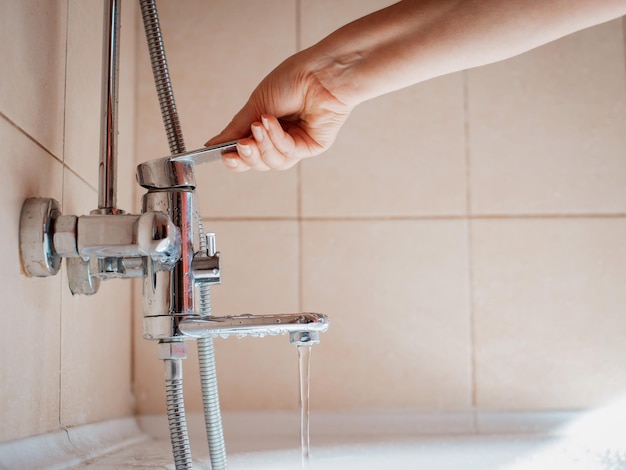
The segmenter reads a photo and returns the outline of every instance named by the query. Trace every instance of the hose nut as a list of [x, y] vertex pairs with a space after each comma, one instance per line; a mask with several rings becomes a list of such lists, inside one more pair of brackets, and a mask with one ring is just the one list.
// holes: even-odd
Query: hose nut
[[78, 256], [77, 241], [77, 217], [72, 215], [67, 215], [65, 216], [60, 216], [56, 219], [54, 228], [53, 241], [54, 250], [56, 254], [62, 257], [73, 257]]
[[159, 342], [157, 345], [157, 349], [158, 359], [162, 360], [171, 359], [187, 359], [187, 347], [185, 343], [180, 341], [176, 341], [174, 342]]

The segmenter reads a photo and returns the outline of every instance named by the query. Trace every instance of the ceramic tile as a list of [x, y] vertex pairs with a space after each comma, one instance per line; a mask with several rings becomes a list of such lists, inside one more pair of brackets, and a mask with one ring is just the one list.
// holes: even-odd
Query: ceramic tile
[[0, 111], [56, 156], [62, 159], [63, 149], [63, 114], [65, 83], [65, 65], [67, 13], [67, 0], [56, 0], [40, 2], [30, 0], [22, 2], [3, 1], [0, 5], [0, 61], [3, 65], [2, 79], [0, 83]]
[[626, 387], [622, 358], [626, 352], [623, 338], [626, 333], [626, 319], [624, 315], [626, 271], [626, 220], [620, 218], [563, 219], [479, 220], [473, 222], [473, 272], [476, 351], [476, 390], [478, 406], [483, 409], [512, 410], [565, 409], [588, 408], [603, 404], [623, 394]]
[[[67, 84], [65, 118], [65, 163], [77, 173], [94, 188], [98, 187], [100, 140], [101, 94], [103, 8], [101, 3], [71, 0], [69, 6], [69, 20], [67, 66]], [[121, 17], [118, 106], [118, 139], [117, 143], [118, 163], [117, 173], [118, 181], [118, 206], [130, 212], [136, 207], [134, 199], [135, 185], [134, 129], [135, 53], [135, 28], [136, 4], [129, 3], [121, 9]], [[97, 204], [97, 195], [93, 203], [92, 210]]]
[[329, 315], [330, 327], [313, 351], [311, 400], [316, 409], [355, 410], [379, 409], [460, 410], [470, 407], [470, 355], [467, 233], [465, 221], [312, 221], [303, 223], [303, 308], [307, 311], [318, 311]]
[[462, 75], [456, 74], [427, 82], [372, 100], [357, 107], [347, 122], [334, 145], [321, 156], [302, 162], [302, 212], [304, 217], [401, 216], [465, 214], [466, 210], [466, 173], [465, 164], [462, 83]]
[[102, 64], [103, 6], [100, 2], [87, 2], [79, 0], [69, 0], [67, 60], [67, 82], [65, 116], [65, 163], [84, 178], [94, 188], [98, 188], [98, 169], [100, 142], [100, 131]]
[[119, 131], [118, 140], [118, 206], [124, 210], [136, 213], [140, 211], [140, 189], [136, 180], [136, 151], [135, 147], [136, 137], [136, 91], [137, 85], [136, 62], [136, 44], [138, 33], [144, 34], [136, 29], [137, 22], [140, 17], [139, 2], [125, 2], [121, 12], [121, 36], [119, 90], [118, 127]]
[[[133, 402], [131, 387], [132, 295], [131, 280], [119, 280], [102, 282], [99, 291], [93, 296], [72, 296], [68, 288], [67, 271], [63, 268], [62, 306], [61, 387], [61, 425], [73, 426], [132, 414]], [[64, 193], [64, 212], [68, 214], [86, 215], [93, 207], [92, 202], [97, 193], [66, 169]]]
[[617, 20], [570, 36], [508, 61], [473, 70], [468, 73], [469, 133], [472, 212], [479, 214], [622, 213], [626, 210], [626, 161], [623, 157], [626, 152], [626, 95], [622, 22]]
[[[266, 221], [214, 222], [206, 221], [205, 230], [216, 232], [218, 249], [221, 253], [223, 276], [221, 285], [211, 288], [213, 315], [229, 315], [245, 313], [293, 313], [298, 311], [298, 223], [288, 221]], [[275, 337], [216, 340], [216, 355], [222, 406], [226, 409], [276, 409], [295, 408], [298, 402], [297, 353], [286, 336]], [[135, 356], [137, 401], [140, 413], [162, 412], [164, 401], [162, 365], [156, 358], [155, 344], [139, 339]], [[189, 343], [190, 357], [185, 363], [185, 385], [186, 403], [189, 410], [201, 410], [201, 398], [194, 343]]]
[[59, 417], [59, 403], [60, 301], [60, 276], [45, 278], [27, 278], [22, 271], [18, 245], [20, 211], [24, 200], [29, 197], [51, 197], [61, 201], [62, 181], [62, 165], [15, 127], [0, 116], [0, 140], [3, 144], [4, 155], [12, 161], [11, 165], [0, 174], [0, 189], [3, 202], [0, 208], [1, 219], [9, 226], [0, 235], [3, 252], [2, 291], [5, 302], [0, 348], [3, 359], [0, 364], [1, 386], [0, 414], [3, 423], [0, 427], [0, 441], [15, 439], [56, 429]]
[[[220, 132], [245, 102], [253, 89], [267, 73], [287, 57], [295, 52], [295, 0], [203, 2], [197, 0], [183, 3], [162, 2], [159, 6], [159, 13], [175, 96], [187, 149], [201, 148], [206, 140]], [[297, 171], [236, 174], [229, 171], [218, 163], [197, 169], [198, 192], [202, 203], [203, 214], [210, 217], [267, 216], [294, 216], [297, 208]], [[144, 38], [138, 36], [138, 89], [137, 110], [138, 159], [143, 161], [169, 154], [155, 91]], [[236, 17], [237, 34], [233, 34], [233, 21]]]
[[[466, 192], [463, 93], [462, 75], [455, 74], [425, 83], [372, 100], [357, 107], [343, 128], [334, 145], [321, 156], [302, 163], [302, 212], [304, 216], [336, 217], [355, 216], [405, 216], [441, 214], [463, 214], [466, 210]], [[381, 0], [361, 2], [353, 1], [332, 2], [326, 1], [302, 1], [301, 25], [303, 46], [307, 47], [346, 23], [393, 3]]]

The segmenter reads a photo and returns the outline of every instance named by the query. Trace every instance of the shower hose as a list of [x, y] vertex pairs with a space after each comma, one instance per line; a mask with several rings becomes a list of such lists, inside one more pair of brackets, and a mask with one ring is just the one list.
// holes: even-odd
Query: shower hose
[[[147, 40], [151, 64], [163, 120], [171, 155], [186, 152], [172, 89], [161, 32], [155, 0], [140, 0], [141, 11]], [[199, 338], [197, 341], [203, 405], [206, 429], [212, 470], [227, 470], [226, 453], [220, 408], [216, 372], [213, 338]], [[166, 398], [168, 419], [173, 452], [176, 469], [192, 469], [192, 463], [183, 400], [182, 379], [176, 379], [166, 382]], [[211, 314], [210, 286], [203, 283], [200, 287], [200, 314], [205, 317]], [[200, 252], [206, 252], [206, 243], [201, 216], [198, 212], [196, 216], [200, 242]]]

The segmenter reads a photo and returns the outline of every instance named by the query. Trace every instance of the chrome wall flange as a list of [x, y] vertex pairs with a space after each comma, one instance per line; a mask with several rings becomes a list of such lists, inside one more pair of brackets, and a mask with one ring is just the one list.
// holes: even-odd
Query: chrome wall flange
[[61, 214], [59, 203], [53, 198], [29, 198], [23, 204], [20, 217], [19, 234], [19, 241], [20, 255], [24, 272], [30, 277], [46, 277], [54, 275], [59, 271], [62, 259], [54, 250], [53, 240], [54, 224]]

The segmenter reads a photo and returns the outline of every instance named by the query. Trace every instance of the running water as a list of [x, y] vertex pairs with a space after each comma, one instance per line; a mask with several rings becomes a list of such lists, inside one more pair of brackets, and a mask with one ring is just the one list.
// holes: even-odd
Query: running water
[[310, 459], [310, 425], [309, 416], [310, 362], [311, 348], [313, 344], [300, 344], [297, 346], [299, 358], [300, 386], [301, 431], [301, 440], [302, 462], [302, 467], [307, 467]]

